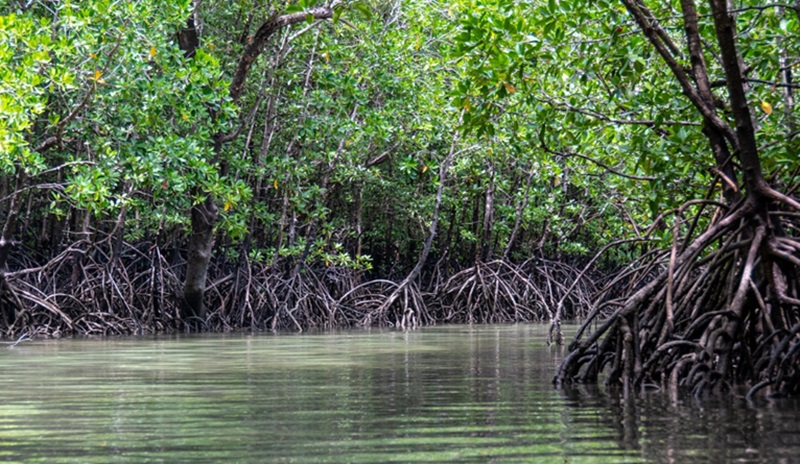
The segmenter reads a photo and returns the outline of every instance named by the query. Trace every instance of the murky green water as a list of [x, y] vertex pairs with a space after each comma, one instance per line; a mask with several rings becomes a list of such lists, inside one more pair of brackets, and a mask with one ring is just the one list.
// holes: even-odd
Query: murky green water
[[39, 340], [12, 349], [0, 348], [0, 462], [59, 463], [471, 462], [551, 462], [555, 463], [608, 462], [797, 462], [800, 457], [800, 405], [794, 400], [761, 404], [754, 408], [737, 401], [711, 405], [659, 394], [628, 402], [596, 390], [558, 392], [549, 383], [562, 351], [545, 345], [545, 327], [533, 325], [432, 327], [409, 333], [382, 331], [306, 335], [202, 336], [163, 339]]

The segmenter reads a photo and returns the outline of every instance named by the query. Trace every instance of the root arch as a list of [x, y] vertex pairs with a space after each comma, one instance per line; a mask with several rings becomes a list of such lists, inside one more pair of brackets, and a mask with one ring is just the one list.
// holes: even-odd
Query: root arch
[[[762, 390], [777, 395], [800, 393], [800, 302], [797, 298], [800, 284], [800, 241], [797, 236], [800, 226], [793, 202], [773, 201], [767, 210], [755, 197], [749, 196], [731, 208], [727, 215], [696, 238], [674, 236], [672, 252], [653, 256], [638, 266], [649, 271], [626, 275], [628, 287], [636, 290], [628, 297], [621, 300], [605, 292], [595, 304], [595, 309], [580, 328], [568, 356], [562, 361], [555, 378], [557, 384], [596, 382], [603, 371], [607, 372], [606, 383], [622, 386], [626, 392], [649, 387], [690, 389], [696, 396], [747, 386], [751, 397]], [[603, 311], [610, 317], [601, 322]], [[589, 334], [592, 325], [597, 327]]]

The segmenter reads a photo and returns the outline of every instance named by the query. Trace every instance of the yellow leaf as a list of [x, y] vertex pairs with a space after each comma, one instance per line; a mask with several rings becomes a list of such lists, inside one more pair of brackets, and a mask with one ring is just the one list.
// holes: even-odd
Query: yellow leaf
[[151, 59], [155, 57], [157, 51], [155, 46], [151, 46], [149, 52], [149, 53]]
[[462, 106], [466, 111], [470, 111], [471, 107], [471, 103], [469, 99], [465, 99], [463, 104]]
[[428, 166], [427, 165], [423, 165], [422, 171], [423, 175], [428, 169]]
[[94, 53], [90, 53], [90, 57], [93, 59], [97, 59], [97, 55]]
[[773, 108], [771, 104], [765, 101], [761, 101], [761, 108], [767, 115], [771, 115], [773, 111]]
[[273, 181], [273, 187], [277, 190], [278, 188], [278, 184], [279, 186], [277, 179]]
[[232, 207], [233, 206], [231, 202], [230, 201], [226, 201], [224, 205], [224, 211], [229, 211]]
[[94, 72], [93, 79], [93, 80], [98, 81], [103, 74], [103, 72], [102, 71], [97, 70]]
[[330, 58], [330, 54], [327, 51], [323, 53], [323, 56], [327, 64], [328, 61], [329, 63]]
[[487, 151], [489, 156], [491, 156], [493, 153], [493, 151], [490, 147]]
[[516, 90], [512, 85], [506, 82], [503, 83], [503, 84], [505, 88], [508, 93], [514, 93]]

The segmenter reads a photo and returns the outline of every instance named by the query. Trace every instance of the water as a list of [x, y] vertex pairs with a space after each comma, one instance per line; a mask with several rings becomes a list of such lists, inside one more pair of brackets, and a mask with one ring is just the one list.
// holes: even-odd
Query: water
[[545, 346], [546, 328], [538, 325], [432, 327], [409, 333], [380, 331], [301, 335], [207, 336], [149, 339], [72, 340], [38, 340], [10, 349], [0, 348], [0, 461], [28, 463], [241, 463], [520, 462], [585, 463], [604, 462], [797, 462], [800, 457], [800, 404], [794, 399], [749, 406], [738, 398], [720, 403], [654, 394], [630, 402], [598, 389], [556, 391], [549, 382], [564, 348]]

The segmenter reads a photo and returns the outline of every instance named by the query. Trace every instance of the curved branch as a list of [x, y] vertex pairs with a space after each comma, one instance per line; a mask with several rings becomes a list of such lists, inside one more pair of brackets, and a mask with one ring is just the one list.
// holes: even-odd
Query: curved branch
[[556, 101], [550, 97], [546, 98], [541, 98], [536, 100], [552, 105], [557, 110], [577, 113], [582, 115], [587, 116], [603, 121], [614, 124], [629, 125], [639, 125], [647, 127], [666, 126], [700, 126], [700, 123], [691, 121], [665, 120], [658, 123], [654, 120], [648, 119], [626, 119], [614, 118], [595, 111], [590, 110], [585, 108], [577, 107], [566, 102], [560, 102]]
[[304, 11], [280, 15], [274, 14], [264, 22], [254, 35], [248, 39], [248, 44], [239, 60], [229, 88], [230, 97], [235, 103], [241, 96], [250, 68], [261, 53], [266, 42], [278, 31], [285, 27], [305, 21], [310, 17], [316, 20], [332, 19], [334, 11], [334, 5], [327, 5], [308, 9]]
[[586, 155], [573, 152], [560, 152], [550, 149], [544, 140], [544, 135], [545, 127], [543, 126], [540, 132], [540, 139], [542, 147], [546, 152], [559, 156], [566, 157], [574, 156], [589, 161], [606, 170], [616, 175], [633, 180], [648, 181], [653, 181], [657, 180], [657, 177], [649, 176], [638, 176], [624, 173]]
[[734, 148], [734, 152], [738, 147], [738, 138], [736, 132], [724, 121], [719, 116], [713, 106], [709, 106], [694, 86], [684, 70], [675, 57], [673, 47], [664, 42], [663, 37], [665, 33], [658, 22], [654, 20], [651, 12], [640, 2], [633, 0], [621, 0], [644, 34], [661, 56], [680, 84], [683, 92], [700, 112], [714, 127], [720, 131]]

